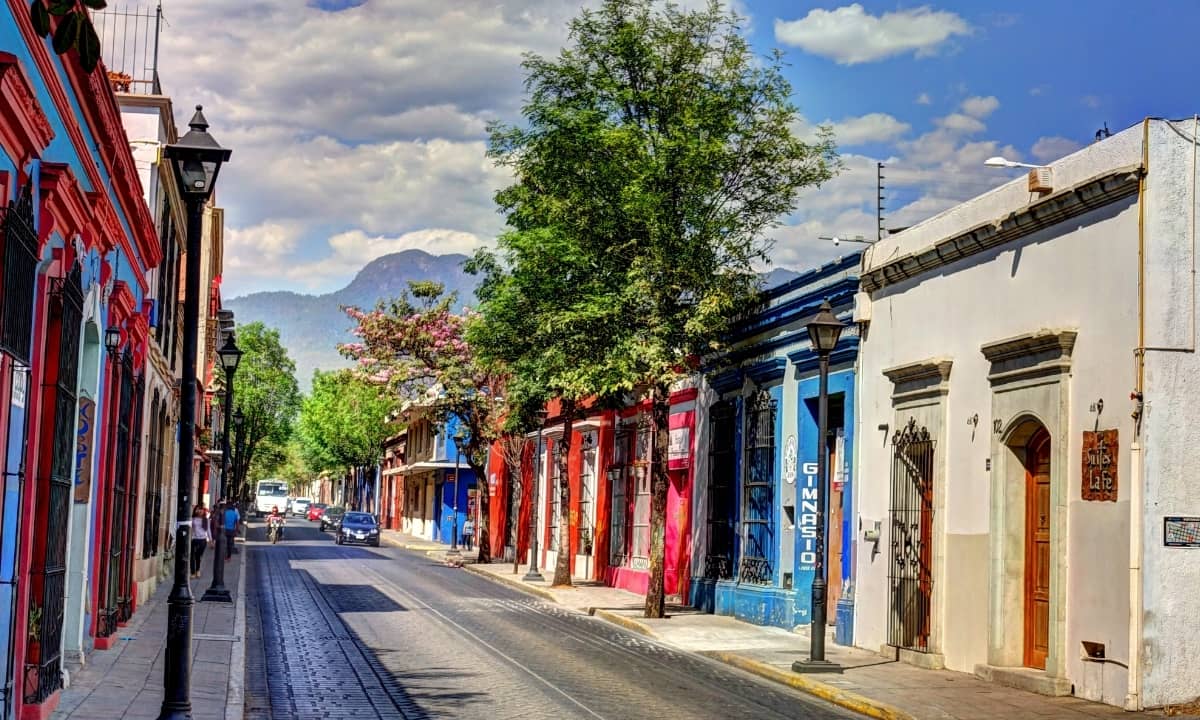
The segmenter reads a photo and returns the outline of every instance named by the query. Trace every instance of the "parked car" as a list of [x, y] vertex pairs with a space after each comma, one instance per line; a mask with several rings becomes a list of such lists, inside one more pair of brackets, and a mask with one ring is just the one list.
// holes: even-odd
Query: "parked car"
[[335, 539], [336, 544], [363, 543], [376, 547], [380, 546], [380, 534], [378, 522], [372, 514], [363, 512], [351, 511], [344, 514], [337, 528]]
[[325, 509], [320, 519], [320, 530], [323, 532], [331, 528], [336, 529], [342, 518], [345, 512], [345, 508], [338, 506], [333, 506]]
[[311, 503], [307, 511], [307, 520], [312, 521], [319, 521], [328, 505], [324, 503]]
[[305, 517], [311, 502], [309, 498], [300, 497], [293, 499], [291, 506], [291, 514], [295, 516]]

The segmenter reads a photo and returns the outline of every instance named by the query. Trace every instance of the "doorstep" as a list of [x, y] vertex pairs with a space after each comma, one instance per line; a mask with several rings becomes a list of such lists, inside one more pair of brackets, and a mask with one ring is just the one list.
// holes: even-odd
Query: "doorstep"
[[1049, 676], [1045, 671], [1023, 667], [1004, 667], [981, 664], [975, 666], [975, 675], [987, 681], [1029, 692], [1054, 697], [1066, 696], [1072, 693], [1073, 685], [1068, 679]]

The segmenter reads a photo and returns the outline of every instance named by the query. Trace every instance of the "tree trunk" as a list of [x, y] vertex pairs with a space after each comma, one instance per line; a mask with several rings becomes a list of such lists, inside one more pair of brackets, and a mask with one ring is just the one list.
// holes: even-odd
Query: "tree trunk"
[[561, 404], [563, 419], [562, 447], [555, 450], [558, 460], [559, 494], [559, 536], [557, 558], [552, 586], [572, 586], [570, 540], [571, 536], [570, 487], [568, 472], [569, 456], [572, 440], [575, 403], [563, 400]]
[[478, 551], [478, 563], [491, 563], [492, 559], [490, 544], [489, 522], [490, 490], [486, 476], [486, 462], [482, 467], [471, 459], [476, 454], [472, 450], [468, 455], [468, 464], [476, 478], [478, 521], [476, 525], [476, 533], [475, 540]]
[[669, 484], [668, 468], [670, 389], [665, 383], [656, 383], [653, 388], [652, 405], [652, 416], [655, 435], [653, 443], [651, 469], [652, 473], [649, 559], [650, 563], [650, 577], [646, 596], [644, 616], [648, 618], [662, 618], [665, 613], [665, 536], [666, 508]]

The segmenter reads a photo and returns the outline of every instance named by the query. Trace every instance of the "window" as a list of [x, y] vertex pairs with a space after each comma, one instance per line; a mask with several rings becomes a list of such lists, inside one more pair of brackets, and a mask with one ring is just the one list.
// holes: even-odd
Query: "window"
[[736, 413], [734, 403], [727, 401], [715, 404], [710, 411], [709, 424], [710, 429], [709, 450], [709, 480], [707, 490], [707, 545], [708, 551], [705, 557], [704, 576], [710, 579], [731, 579], [733, 575], [736, 532], [735, 526], [736, 510], [735, 477], [737, 456], [736, 439]]
[[626, 519], [628, 510], [627, 493], [628, 478], [631, 470], [633, 431], [628, 425], [618, 423], [614, 440], [614, 453], [613, 462], [608, 471], [611, 495], [612, 493], [610, 552], [610, 564], [615, 567], [623, 566], [627, 557], [626, 548]]
[[579, 520], [577, 534], [578, 552], [583, 555], [593, 555], [594, 522], [594, 515], [593, 506], [596, 481], [596, 466], [597, 460], [596, 441], [594, 433], [586, 433], [582, 436], [583, 458], [581, 473], [579, 509]]
[[774, 517], [773, 509], [776, 402], [766, 390], [757, 392], [749, 401], [747, 415], [745, 465], [742, 515], [743, 521], [742, 561], [739, 571], [739, 581], [756, 584], [770, 584], [773, 580]]
[[649, 568], [651, 498], [652, 472], [651, 464], [653, 433], [651, 424], [642, 417], [639, 422], [637, 430], [635, 465], [632, 481], [634, 485], [635, 497], [633, 511], [633, 567], [641, 569]]
[[560, 441], [555, 443], [553, 452], [549, 452], [549, 480], [547, 484], [547, 490], [550, 496], [550, 510], [548, 518], [548, 528], [549, 538], [547, 543], [549, 551], [557, 551], [559, 547], [559, 527], [561, 519], [561, 488], [560, 465], [559, 460], [565, 445]]

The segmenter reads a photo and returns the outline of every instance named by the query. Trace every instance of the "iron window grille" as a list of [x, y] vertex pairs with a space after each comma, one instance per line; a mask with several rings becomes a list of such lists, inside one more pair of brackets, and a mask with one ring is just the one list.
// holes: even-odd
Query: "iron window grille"
[[165, 423], [164, 413], [166, 404], [161, 400], [157, 391], [154, 392], [151, 405], [147, 476], [147, 487], [143, 519], [142, 558], [148, 558], [157, 555], [159, 547], [163, 477], [165, 469], [164, 435]]
[[651, 534], [652, 457], [654, 432], [651, 424], [644, 415], [639, 418], [637, 427], [635, 463], [631, 480], [635, 494], [632, 519], [633, 526], [631, 567], [635, 569], [648, 569]]
[[562, 483], [560, 463], [563, 445], [557, 442], [553, 452], [549, 453], [549, 479], [547, 486], [550, 497], [550, 510], [548, 520], [548, 530], [549, 536], [546, 548], [553, 553], [559, 550], [559, 534], [561, 519], [562, 504], [561, 503]]
[[23, 365], [29, 365], [31, 349], [33, 316], [38, 256], [38, 240], [34, 225], [34, 212], [31, 185], [27, 183], [21, 190], [16, 200], [4, 209], [3, 228], [3, 241], [0, 245], [0, 337], [0, 351], [5, 351]]
[[747, 422], [742, 517], [743, 526], [742, 555], [738, 581], [753, 584], [771, 584], [774, 578], [773, 555], [775, 529], [774, 524], [774, 474], [776, 402], [767, 390], [760, 390], [750, 400], [747, 415]]
[[44, 436], [50, 451], [48, 468], [43, 464], [41, 472], [47, 473], [37, 486], [41, 519], [36, 525], [41, 529], [34, 541], [43, 543], [43, 555], [35, 565], [31, 587], [31, 630], [25, 670], [24, 699], [27, 704], [39, 704], [62, 687], [61, 653], [64, 616], [67, 542], [73, 492], [78, 410], [77, 405], [77, 387], [83, 298], [80, 267], [77, 261], [66, 277], [51, 279], [50, 328], [57, 326], [57, 348], [47, 348], [46, 355], [57, 350], [57, 363], [52, 366], [48, 363], [43, 392], [53, 402], [54, 414], [42, 420], [52, 420], [53, 426]]
[[597, 452], [595, 448], [594, 435], [588, 434], [583, 437], [592, 439], [584, 444], [585, 449], [582, 454], [582, 462], [580, 483], [579, 518], [577, 533], [578, 554], [589, 556], [593, 554], [594, 530], [594, 513], [593, 509], [596, 478]]
[[733, 402], [723, 401], [714, 405], [710, 411], [709, 476], [707, 491], [707, 551], [704, 561], [704, 577], [714, 580], [732, 579], [733, 575], [736, 540], [736, 501], [735, 478], [737, 453], [736, 446], [736, 410]]
[[628, 480], [632, 464], [634, 432], [628, 424], [618, 423], [614, 438], [614, 456], [610, 471], [611, 512], [610, 563], [613, 567], [620, 567], [625, 565], [627, 557], [627, 517], [629, 512], [628, 495]]
[[119, 605], [122, 622], [131, 619], [133, 609], [133, 561], [136, 556], [136, 520], [138, 508], [139, 483], [142, 476], [141, 469], [142, 425], [144, 413], [144, 376], [140, 375], [135, 377], [133, 396], [131, 435], [131, 448], [127, 486], [128, 498], [127, 520], [124, 535], [125, 542], [122, 587], [122, 594]]
[[921, 652], [930, 652], [931, 606], [933, 588], [932, 561], [933, 476], [935, 443], [926, 428], [917, 426], [915, 418], [911, 418], [906, 426], [893, 436], [893, 461], [891, 477], [891, 511], [890, 534], [891, 562], [889, 566], [890, 604], [888, 635], [890, 645]]
[[130, 425], [129, 421], [132, 402], [132, 361], [127, 351], [116, 364], [120, 368], [114, 374], [117, 390], [115, 447], [115, 459], [110, 476], [109, 521], [102, 558], [104, 566], [101, 576], [103, 582], [97, 621], [97, 637], [108, 637], [115, 633], [120, 621], [120, 590], [123, 547], [123, 535], [127, 521], [126, 513], [128, 502], [127, 482], [129, 465]]

